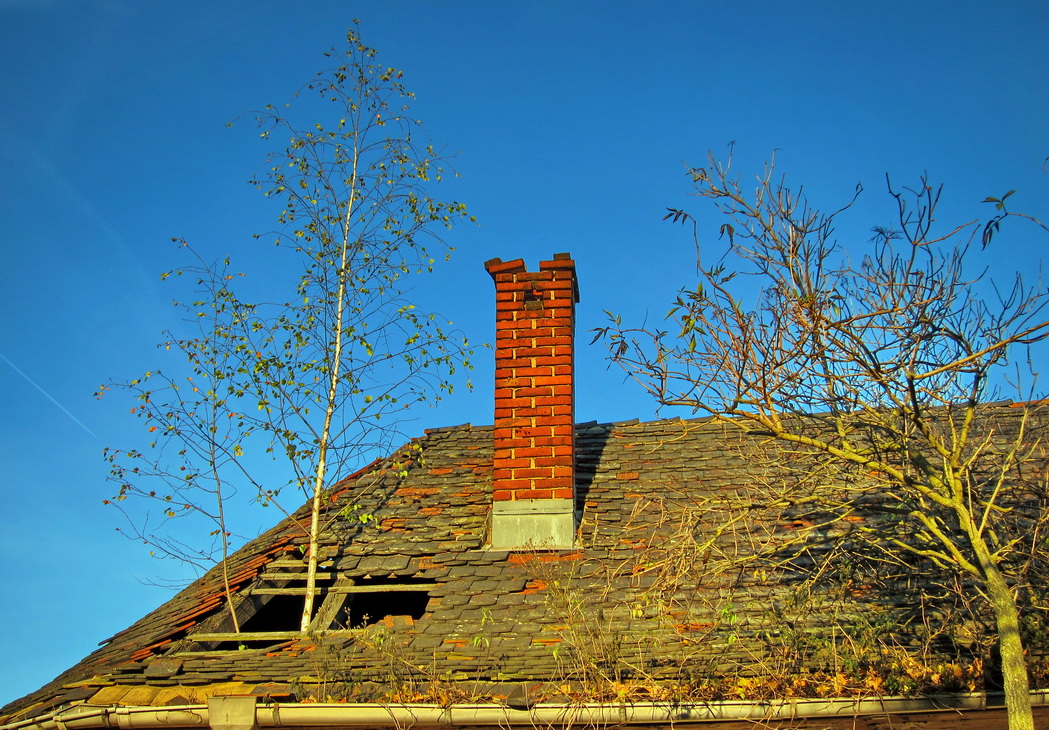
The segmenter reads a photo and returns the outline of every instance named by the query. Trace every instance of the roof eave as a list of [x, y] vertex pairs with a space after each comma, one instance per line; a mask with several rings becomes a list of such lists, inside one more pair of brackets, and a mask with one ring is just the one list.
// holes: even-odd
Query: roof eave
[[[214, 730], [251, 730], [280, 727], [500, 727], [517, 726], [540, 727], [597, 726], [640, 724], [705, 723], [746, 720], [773, 720], [880, 715], [937, 711], [988, 710], [989, 704], [986, 692], [960, 695], [941, 695], [913, 698], [903, 697], [863, 698], [803, 698], [763, 701], [723, 701], [704, 703], [649, 702], [538, 704], [523, 710], [495, 704], [460, 704], [443, 707], [429, 704], [265, 703], [253, 696], [213, 697], [205, 704], [158, 707], [146, 706], [92, 706], [83, 704], [36, 718], [1, 725], [0, 730], [94, 730], [101, 727], [139, 730], [210, 727]], [[1049, 689], [1031, 693], [1032, 704], [1037, 707], [1049, 707]]]

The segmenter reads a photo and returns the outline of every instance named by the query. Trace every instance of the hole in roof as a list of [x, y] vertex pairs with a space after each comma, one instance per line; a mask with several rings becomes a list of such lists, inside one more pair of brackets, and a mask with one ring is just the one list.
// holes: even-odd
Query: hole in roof
[[303, 595], [275, 595], [255, 612], [253, 616], [242, 624], [240, 628], [243, 633], [286, 631], [294, 631], [299, 629], [305, 599]]
[[[304, 595], [275, 595], [255, 610], [254, 614], [240, 624], [240, 634], [255, 634], [273, 632], [298, 632], [304, 603]], [[249, 639], [240, 637], [232, 633], [232, 627], [226, 627], [231, 634], [229, 640], [211, 642], [206, 640], [203, 645], [210, 646], [211, 650], [258, 649], [267, 648], [287, 640], [286, 638]]]
[[[418, 620], [426, 614], [430, 598], [429, 591], [436, 583], [391, 575], [386, 577], [360, 577], [323, 589], [314, 605], [312, 629], [322, 631], [360, 628], [381, 622], [390, 617], [402, 617]], [[217, 651], [241, 649], [263, 649], [294, 639], [299, 632], [304, 595], [279, 593], [260, 600], [253, 596], [246, 607], [252, 614], [241, 623], [239, 633], [233, 633], [231, 626], [223, 626], [214, 632], [222, 635], [210, 639], [197, 640], [204, 648], [195, 651]]]
[[[376, 624], [389, 617], [403, 616], [418, 620], [426, 614], [430, 598], [429, 591], [435, 584], [407, 578], [360, 578], [355, 581], [354, 588], [359, 590], [349, 593], [340, 617], [348, 627], [353, 628]], [[358, 589], [367, 589], [373, 587], [377, 590], [371, 591]]]

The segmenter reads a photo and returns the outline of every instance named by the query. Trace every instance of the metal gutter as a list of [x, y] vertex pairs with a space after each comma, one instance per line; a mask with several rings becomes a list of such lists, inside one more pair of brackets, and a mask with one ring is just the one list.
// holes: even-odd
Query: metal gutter
[[[653, 703], [623, 703], [538, 704], [527, 710], [492, 704], [463, 704], [444, 707], [423, 704], [261, 703], [254, 696], [212, 697], [207, 704], [160, 707], [79, 705], [32, 719], [1, 725], [0, 730], [96, 730], [108, 727], [123, 730], [147, 730], [209, 727], [215, 730], [258, 730], [262, 728], [339, 727], [401, 728], [415, 726], [451, 728], [469, 726], [507, 727], [511, 726], [552, 727], [673, 723], [695, 723], [737, 720], [774, 720], [892, 714], [952, 710], [957, 711], [987, 709], [986, 694], [929, 696], [921, 698], [889, 697], [874, 699], [802, 699], [767, 701], [729, 701], [689, 704]], [[1049, 706], [1049, 689], [1031, 693], [1032, 706]]]

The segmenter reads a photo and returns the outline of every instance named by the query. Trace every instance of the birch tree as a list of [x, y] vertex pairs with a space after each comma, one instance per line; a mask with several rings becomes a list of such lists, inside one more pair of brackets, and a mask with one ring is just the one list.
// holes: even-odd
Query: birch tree
[[[456, 370], [468, 366], [469, 346], [434, 315], [420, 312], [404, 291], [409, 277], [426, 273], [450, 252], [441, 233], [469, 217], [462, 203], [437, 201], [428, 191], [444, 177], [446, 161], [428, 140], [408, 107], [413, 97], [403, 84], [401, 71], [378, 64], [376, 51], [363, 44], [354, 26], [343, 51], [326, 54], [335, 64], [304, 87], [290, 106], [268, 106], [255, 117], [262, 139], [277, 146], [264, 173], [251, 181], [265, 195], [281, 202], [277, 231], [259, 236], [281, 272], [295, 266], [300, 272], [290, 291], [277, 304], [249, 302], [238, 294], [243, 285], [225, 261], [213, 266], [201, 260], [175, 273], [195, 279], [198, 297], [186, 308], [199, 327], [192, 337], [170, 336], [164, 346], [183, 354], [191, 372], [181, 376], [158, 370], [123, 385], [138, 397], [137, 411], [155, 437], [147, 450], [107, 450], [118, 492], [111, 501], [130, 511], [128, 498], [161, 503], [165, 520], [204, 515], [221, 546], [207, 555], [225, 560], [231, 530], [219, 511], [232, 492], [265, 504], [285, 504], [288, 486], [299, 490], [310, 499], [309, 521], [302, 525], [307, 575], [300, 629], [308, 630], [314, 608], [322, 507], [330, 487], [351, 469], [389, 449], [400, 434], [397, 424], [407, 407], [436, 400], [451, 389]], [[165, 544], [133, 514], [134, 535], [154, 544]], [[299, 106], [332, 122], [300, 121]], [[168, 543], [166, 554], [185, 558], [183, 543]]]
[[[597, 334], [606, 338], [613, 358], [663, 405], [686, 407], [819, 455], [858, 486], [847, 492], [836, 488], [830, 511], [850, 520], [855, 532], [880, 549], [963, 576], [962, 585], [974, 586], [997, 626], [1010, 728], [1033, 729], [1020, 606], [1047, 608], [1045, 591], [1031, 577], [1034, 564], [1043, 565], [1047, 516], [1044, 433], [1048, 423], [1040, 403], [1021, 403], [1004, 415], [987, 405], [1009, 391], [1022, 399], [1029, 394], [1007, 374], [1026, 371], [1028, 349], [1049, 336], [1049, 293], [1039, 279], [1030, 284], [1018, 273], [1005, 284], [992, 281], [979, 266], [1008, 218], [1017, 217], [1046, 230], [1038, 220], [1009, 212], [1004, 197], [986, 199], [996, 207], [991, 221], [941, 228], [935, 216], [941, 190], [922, 179], [914, 189], [888, 188], [898, 214], [894, 226], [874, 228], [872, 239], [845, 250], [834, 229], [845, 208], [826, 214], [812, 207], [768, 165], [751, 187], [725, 163], [711, 157], [709, 165], [690, 170], [696, 196], [711, 201], [720, 216], [721, 256], [704, 247], [697, 286], [681, 291], [667, 317], [667, 329], [628, 327], [617, 317]], [[700, 217], [672, 208], [665, 218], [693, 225], [699, 245]]]

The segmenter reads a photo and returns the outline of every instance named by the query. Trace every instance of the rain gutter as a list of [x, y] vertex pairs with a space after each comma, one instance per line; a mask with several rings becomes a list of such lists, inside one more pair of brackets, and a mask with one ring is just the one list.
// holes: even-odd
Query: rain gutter
[[[339, 727], [402, 728], [416, 726], [450, 728], [476, 726], [505, 728], [510, 726], [553, 727], [674, 723], [696, 723], [735, 720], [775, 720], [829, 717], [847, 717], [950, 710], [957, 711], [988, 709], [987, 694], [978, 693], [963, 695], [942, 695], [918, 698], [890, 697], [875, 699], [801, 699], [766, 701], [727, 701], [691, 704], [651, 703], [623, 703], [537, 704], [526, 710], [491, 704], [461, 704], [444, 707], [425, 704], [261, 703], [253, 696], [213, 697], [205, 704], [159, 707], [78, 705], [35, 718], [2, 725], [0, 730], [95, 730], [107, 728], [122, 730], [148, 730], [209, 727], [213, 730], [260, 730], [264, 728]], [[1043, 690], [1031, 694], [1033, 706], [1049, 706], [1049, 691]]]

